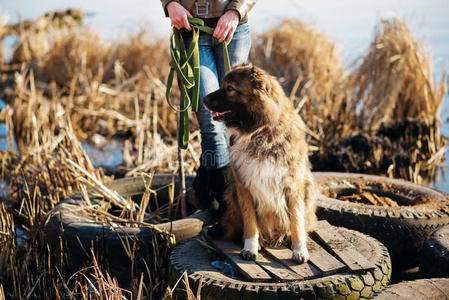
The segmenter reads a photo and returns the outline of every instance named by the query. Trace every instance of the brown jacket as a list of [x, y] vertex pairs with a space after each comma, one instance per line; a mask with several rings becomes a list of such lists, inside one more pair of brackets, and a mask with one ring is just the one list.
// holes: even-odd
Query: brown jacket
[[214, 18], [219, 17], [225, 13], [225, 11], [233, 9], [239, 13], [240, 17], [240, 23], [246, 22], [246, 16], [248, 12], [255, 4], [256, 0], [161, 0], [166, 16], [168, 15], [166, 8], [167, 4], [172, 1], [175, 1], [179, 3], [189, 11], [194, 17], [205, 18]]

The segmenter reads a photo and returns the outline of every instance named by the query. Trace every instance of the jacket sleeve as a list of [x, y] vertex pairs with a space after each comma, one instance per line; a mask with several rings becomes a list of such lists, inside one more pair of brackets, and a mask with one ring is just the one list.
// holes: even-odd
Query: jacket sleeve
[[161, 0], [161, 3], [166, 17], [169, 17], [168, 12], [166, 8], [166, 6], [167, 6], [169, 2], [175, 1], [179, 3], [179, 0]]
[[[240, 20], [242, 20], [255, 4], [256, 2], [256, 0], [233, 0], [227, 5], [226, 10], [230, 10], [231, 9], [235, 10], [239, 13], [240, 17]], [[164, 1], [166, 0], [161, 0]]]

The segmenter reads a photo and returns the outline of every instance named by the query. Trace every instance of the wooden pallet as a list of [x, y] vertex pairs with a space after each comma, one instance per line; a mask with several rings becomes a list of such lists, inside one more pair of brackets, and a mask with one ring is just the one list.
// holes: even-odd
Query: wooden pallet
[[303, 264], [299, 264], [291, 259], [292, 251], [286, 247], [272, 248], [265, 247], [260, 251], [256, 261], [249, 261], [242, 259], [239, 255], [242, 247], [230, 241], [208, 240], [212, 245], [246, 280], [256, 282], [280, 282], [304, 280], [322, 277], [342, 272], [350, 271], [358, 273], [375, 268], [375, 265], [364, 256], [360, 254], [350, 241], [339, 233], [336, 227], [331, 226], [327, 221], [318, 221], [315, 232], [310, 235], [307, 242], [310, 260]]

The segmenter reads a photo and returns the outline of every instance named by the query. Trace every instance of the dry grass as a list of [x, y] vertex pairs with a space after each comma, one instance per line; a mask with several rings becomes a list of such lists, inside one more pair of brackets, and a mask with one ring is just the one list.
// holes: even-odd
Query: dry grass
[[404, 22], [397, 19], [381, 21], [374, 39], [367, 54], [357, 60], [353, 67], [349, 69], [342, 65], [340, 56], [334, 44], [329, 38], [307, 25], [298, 21], [284, 21], [276, 28], [256, 38], [251, 56], [251, 60], [276, 75], [310, 129], [310, 143], [314, 145], [311, 160], [315, 170], [371, 173], [402, 178], [419, 183], [428, 183], [434, 180], [439, 168], [443, 165], [445, 140], [440, 135], [439, 107], [447, 90], [446, 74], [437, 83], [432, 76], [432, 60], [424, 45], [417, 42]]
[[[393, 142], [399, 144], [395, 151], [408, 158], [406, 162], [400, 158], [393, 160], [389, 167], [388, 176], [405, 178], [415, 182], [422, 183], [433, 180], [444, 159], [445, 140], [440, 135], [440, 126], [439, 110], [444, 96], [447, 91], [446, 73], [438, 81], [433, 78], [432, 59], [431, 54], [424, 44], [418, 42], [411, 33], [405, 23], [397, 19], [391, 20], [382, 20], [378, 26], [375, 38], [371, 44], [368, 53], [360, 59], [360, 64], [351, 75], [347, 83], [353, 90], [354, 94], [353, 98], [362, 109], [357, 116], [357, 124], [363, 131], [380, 136], [389, 138]], [[401, 128], [400, 124], [408, 123], [413, 125]], [[390, 159], [395, 156], [392, 152]]]
[[[163, 298], [161, 299], [165, 300], [178, 299], [176, 296], [190, 300], [200, 300], [201, 298], [201, 293], [203, 281], [203, 277], [200, 278], [197, 289], [196, 294], [194, 292], [191, 287], [188, 278], [187, 270], [186, 272], [185, 270], [174, 284], [172, 288], [168, 287], [166, 292]], [[181, 289], [181, 287], [177, 287], [181, 281], [184, 285], [186, 289]], [[178, 290], [175, 297], [174, 294], [175, 290]], [[185, 293], [187, 297], [184, 296], [184, 292]], [[178, 292], [181, 291], [183, 292]]]
[[[17, 143], [17, 151], [13, 148], [0, 152], [1, 176], [11, 187], [10, 202], [0, 204], [0, 294], [12, 299], [35, 298], [64, 299], [120, 299], [133, 297], [139, 299], [160, 299], [167, 289], [166, 276], [170, 246], [159, 241], [153, 241], [159, 260], [146, 262], [150, 267], [145, 274], [133, 274], [132, 282], [126, 287], [114, 280], [92, 254], [92, 265], [72, 275], [69, 270], [70, 259], [65, 252], [51, 253], [40, 233], [48, 212], [65, 197], [89, 182], [102, 189], [100, 182], [111, 180], [102, 169], [93, 166], [81, 144], [98, 135], [123, 140], [123, 162], [118, 173], [137, 176], [147, 172], [177, 172], [176, 116], [165, 103], [165, 80], [168, 70], [168, 51], [147, 32], [141, 32], [122, 41], [106, 42], [95, 33], [70, 17], [50, 15], [19, 26], [0, 25], [0, 37], [10, 32], [19, 35], [12, 63], [6, 64], [0, 52], [0, 97], [8, 103], [0, 116], [9, 127], [10, 139]], [[439, 133], [438, 110], [446, 88], [443, 80], [436, 82], [431, 79], [431, 60], [412, 36], [403, 21], [382, 21], [370, 50], [353, 69], [346, 69], [341, 62], [341, 56], [330, 39], [309, 26], [297, 21], [285, 21], [275, 29], [255, 38], [250, 60], [279, 78], [283, 86], [310, 129], [310, 140], [313, 147], [312, 159], [317, 169], [320, 162], [328, 168], [332, 162], [344, 162], [338, 166], [345, 170], [370, 172], [409, 179], [419, 182], [434, 177], [444, 158], [444, 142]], [[163, 220], [147, 209], [147, 199], [137, 208], [125, 198], [120, 217], [97, 212], [98, 219], [140, 224]], [[191, 142], [184, 158], [186, 173], [192, 173], [197, 166], [200, 149], [200, 140], [197, 126], [193, 124]], [[195, 296], [184, 277], [188, 298]], [[104, 195], [121, 203], [111, 192], [103, 189]], [[173, 206], [159, 208], [170, 216]], [[403, 158], [395, 156], [398, 149]]]
[[256, 38], [251, 55], [251, 61], [265, 69], [278, 78], [287, 94], [293, 102], [313, 134], [312, 144], [319, 144], [320, 140], [325, 140], [330, 137], [337, 138], [348, 135], [354, 131], [354, 107], [350, 106], [349, 97], [346, 88], [346, 76], [347, 72], [341, 61], [341, 56], [335, 45], [329, 38], [312, 27], [299, 21], [286, 20], [274, 29]]
[[[170, 247], [155, 239], [153, 248], [158, 249], [158, 261], [147, 258], [148, 272], [143, 276], [135, 274], [140, 283], [133, 280], [130, 285], [131, 291], [124, 291], [105, 269], [101, 273], [97, 265], [93, 265], [94, 275], [82, 275], [68, 283], [70, 259], [63, 253], [50, 253], [40, 233], [48, 212], [60, 201], [80, 186], [79, 175], [70, 164], [71, 160], [100, 182], [110, 180], [101, 170], [93, 167], [81, 144], [82, 140], [88, 139], [94, 134], [101, 134], [107, 137], [118, 136], [126, 140], [127, 150], [126, 170], [135, 174], [152, 169], [159, 171], [176, 171], [175, 115], [167, 109], [163, 97], [165, 87], [162, 81], [164, 75], [159, 74], [165, 67], [166, 55], [159, 45], [144, 42], [144, 32], [125, 42], [105, 43], [87, 28], [61, 28], [58, 23], [48, 30], [35, 30], [32, 23], [29, 28], [21, 33], [19, 45], [15, 50], [13, 61], [9, 66], [3, 65], [2, 70], [16, 69], [9, 73], [13, 83], [2, 96], [8, 104], [2, 115], [18, 148], [0, 152], [2, 180], [6, 180], [11, 187], [11, 206], [1, 211], [3, 230], [9, 234], [2, 237], [1, 250], [1, 282], [6, 284], [6, 295], [12, 298], [41, 297], [55, 299], [75, 298], [92, 299], [113, 299], [130, 298], [131, 293], [147, 299], [157, 298], [167, 285], [165, 275]], [[151, 220], [146, 212], [136, 211], [122, 217], [123, 225], [131, 215], [140, 223]], [[24, 244], [20, 247], [13, 222], [17, 218], [26, 235]], [[187, 162], [192, 173], [194, 165], [187, 157]], [[156, 61], [160, 61], [160, 69], [154, 67]]]
[[358, 120], [359, 126], [366, 130], [375, 131], [383, 124], [387, 124], [410, 118], [418, 119], [430, 124], [437, 119], [441, 103], [447, 88], [444, 74], [438, 83], [432, 77], [432, 57], [423, 44], [417, 42], [405, 23], [397, 19], [391, 20], [382, 20], [378, 26], [375, 38], [371, 44], [368, 53], [360, 59], [361, 63], [351, 75], [349, 86], [353, 87], [355, 94], [353, 99], [362, 103], [362, 107]]
[[[157, 43], [144, 42], [150, 38], [143, 32], [123, 43], [106, 43], [87, 28], [79, 28], [75, 31], [54, 31], [46, 42], [53, 46], [43, 55], [32, 53], [30, 61], [17, 70], [14, 80], [14, 90], [3, 96], [14, 109], [21, 107], [20, 111], [12, 116], [16, 141], [21, 151], [28, 145], [35, 146], [28, 142], [33, 132], [56, 132], [58, 123], [55, 116], [60, 112], [72, 123], [74, 136], [82, 140], [89, 140], [95, 133], [109, 138], [115, 136], [125, 140], [126, 167], [133, 173], [143, 170], [168, 171], [176, 171], [176, 143], [173, 142], [176, 134], [176, 116], [168, 107], [164, 100], [165, 86], [163, 82], [168, 70], [167, 52]], [[187, 172], [192, 172], [196, 164], [194, 153], [199, 149], [198, 135], [192, 135], [192, 145], [186, 161]], [[38, 122], [33, 123], [33, 114]], [[42, 119], [38, 116], [50, 116]], [[92, 44], [92, 40], [99, 41]]]

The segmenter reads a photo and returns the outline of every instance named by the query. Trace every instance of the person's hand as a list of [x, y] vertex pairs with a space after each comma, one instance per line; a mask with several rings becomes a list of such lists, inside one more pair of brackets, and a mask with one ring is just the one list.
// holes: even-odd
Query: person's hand
[[192, 18], [192, 16], [182, 5], [175, 1], [172, 1], [167, 4], [166, 8], [170, 18], [171, 22], [177, 30], [178, 29], [185, 28], [190, 31], [191, 29], [190, 24], [189, 26], [188, 18]]
[[223, 42], [225, 39], [228, 45], [231, 41], [236, 28], [238, 26], [239, 20], [239, 14], [237, 11], [233, 10], [227, 10], [226, 13], [221, 16], [214, 31], [213, 36], [219, 40], [219, 42]]

